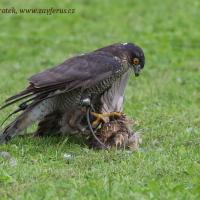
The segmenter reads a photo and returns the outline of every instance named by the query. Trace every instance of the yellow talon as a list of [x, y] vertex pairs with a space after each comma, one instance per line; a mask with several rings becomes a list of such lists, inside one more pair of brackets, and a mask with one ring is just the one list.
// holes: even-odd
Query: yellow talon
[[91, 112], [91, 116], [92, 115], [97, 118], [95, 121], [93, 121], [92, 125], [96, 125], [101, 122], [105, 123], [107, 121], [103, 118], [110, 117], [116, 117], [114, 116], [119, 117], [122, 115], [122, 114], [118, 112], [105, 113], [99, 114], [100, 113]]

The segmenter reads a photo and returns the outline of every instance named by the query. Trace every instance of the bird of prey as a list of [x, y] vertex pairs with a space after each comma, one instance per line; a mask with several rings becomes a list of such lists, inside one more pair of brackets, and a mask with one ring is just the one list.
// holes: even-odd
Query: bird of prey
[[144, 51], [138, 46], [132, 43], [117, 43], [96, 50], [89, 53], [79, 55], [68, 59], [61, 64], [57, 66], [37, 74], [29, 78], [29, 84], [26, 89], [11, 97], [6, 100], [4, 105], [0, 109], [1, 110], [17, 102], [20, 102], [19, 107], [20, 108], [13, 113], [21, 112], [14, 121], [7, 125], [0, 135], [0, 144], [8, 141], [35, 122], [39, 122], [37, 133], [41, 136], [46, 131], [71, 131], [77, 129], [82, 130], [81, 123], [85, 110], [81, 109], [88, 100], [94, 109], [91, 114], [94, 118], [93, 125], [97, 124], [106, 117], [117, 115], [119, 115], [122, 110], [124, 99], [124, 92], [130, 72], [133, 71], [136, 77], [138, 76], [145, 63]]

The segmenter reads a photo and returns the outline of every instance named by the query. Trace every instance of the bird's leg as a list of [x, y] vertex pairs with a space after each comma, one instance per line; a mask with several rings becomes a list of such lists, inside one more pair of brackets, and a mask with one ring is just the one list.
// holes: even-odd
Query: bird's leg
[[92, 125], [96, 125], [100, 123], [101, 122], [105, 123], [106, 121], [106, 119], [104, 118], [109, 117], [107, 118], [114, 117], [119, 117], [123, 114], [119, 112], [104, 113], [100, 114], [101, 113], [91, 112], [91, 115], [97, 118], [95, 119], [97, 120], [93, 121]]

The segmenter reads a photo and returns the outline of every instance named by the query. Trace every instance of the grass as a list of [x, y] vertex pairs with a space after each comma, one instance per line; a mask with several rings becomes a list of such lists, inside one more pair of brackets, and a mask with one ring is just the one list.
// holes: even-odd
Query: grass
[[[96, 151], [90, 150], [80, 142], [76, 143], [73, 139], [59, 138], [40, 138], [18, 137], [8, 144], [0, 146], [0, 151], [8, 151], [16, 160], [18, 165], [14, 166], [4, 159], [0, 157], [0, 199], [85, 199], [200, 199], [200, 72], [200, 46], [199, 42], [200, 34], [200, 4], [198, 0], [168, 0], [164, 1], [154, 0], [138, 1], [134, 0], [92, 1], [84, 0], [70, 1], [27, 1], [23, 0], [15, 1], [1, 0], [0, 7], [31, 8], [75, 8], [77, 13], [69, 15], [60, 14], [50, 15], [19, 14], [19, 15], [0, 14], [0, 92], [0, 102], [25, 87], [27, 78], [35, 73], [57, 64], [70, 56], [92, 50], [112, 43], [129, 41], [134, 42], [143, 47], [146, 57], [146, 65], [142, 75], [138, 78], [132, 77], [127, 88], [125, 111], [130, 117], [137, 119], [141, 124], [134, 128], [142, 132], [143, 141], [140, 151], [131, 154], [126, 151]], [[10, 108], [0, 113], [1, 122], [13, 108]], [[64, 157], [65, 152], [74, 155], [73, 159], [66, 161]]]

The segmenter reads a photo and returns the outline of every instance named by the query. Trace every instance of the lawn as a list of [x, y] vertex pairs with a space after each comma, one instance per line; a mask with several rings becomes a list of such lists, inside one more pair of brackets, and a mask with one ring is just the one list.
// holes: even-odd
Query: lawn
[[[56, 14], [52, 15], [38, 14], [0, 14], [0, 103], [3, 103], [4, 99], [26, 87], [26, 79], [33, 74], [58, 64], [71, 56], [85, 52], [117, 42], [135, 42], [143, 48], [146, 56], [146, 65], [141, 75], [137, 78], [132, 76], [127, 87], [125, 111], [127, 115], [140, 122], [134, 129], [141, 133], [143, 140], [141, 147], [137, 152], [121, 151], [96, 151], [88, 149], [84, 143], [71, 138], [44, 138], [18, 137], [8, 144], [0, 146], [0, 152], [5, 151], [11, 155], [13, 159], [5, 159], [0, 156], [0, 199], [26, 199], [30, 200], [49, 199], [170, 199], [200, 199], [200, 22], [200, 0], [168, 0], [164, 1], [154, 0], [141, 1], [137, 0], [94, 1], [84, 0], [46, 1], [32, 0], [28, 1], [22, 0], [16, 1], [0, 0], [0, 8], [70, 8], [76, 9], [75, 14]], [[16, 106], [0, 112], [0, 122], [4, 119]], [[66, 154], [72, 155], [71, 159], [64, 158]]]

